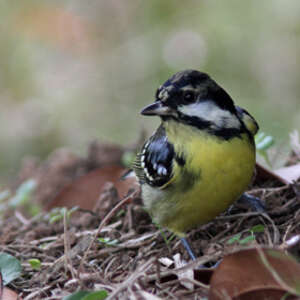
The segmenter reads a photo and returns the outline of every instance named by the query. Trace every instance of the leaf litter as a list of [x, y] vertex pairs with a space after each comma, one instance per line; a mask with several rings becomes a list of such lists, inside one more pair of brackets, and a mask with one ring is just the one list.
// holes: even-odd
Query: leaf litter
[[[42, 210], [33, 216], [26, 203], [14, 208], [8, 206], [2, 210], [0, 222], [0, 251], [14, 256], [22, 263], [22, 275], [9, 284], [10, 288], [15, 291], [24, 299], [61, 299], [79, 291], [107, 291], [108, 299], [208, 299], [211, 279], [216, 268], [210, 268], [227, 255], [250, 246], [255, 247], [262, 245], [299, 255], [300, 215], [300, 202], [299, 181], [288, 184], [276, 174], [258, 170], [257, 178], [248, 192], [252, 195], [260, 198], [266, 205], [266, 213], [258, 213], [237, 205], [211, 222], [189, 232], [187, 236], [198, 259], [192, 263], [178, 238], [173, 238], [171, 233], [154, 225], [143, 207], [138, 186], [132, 181], [124, 183], [118, 179], [124, 170], [122, 155], [136, 149], [137, 145], [125, 147], [94, 142], [90, 147], [86, 157], [80, 157], [65, 149], [58, 149], [42, 163], [32, 158], [25, 160], [17, 178], [11, 185], [10, 190], [12, 195], [22, 183], [33, 179], [36, 183], [36, 187], [30, 199], [30, 204], [39, 206]], [[0, 201], [2, 206], [12, 197], [7, 195], [8, 199]], [[293, 156], [293, 164], [300, 163], [297, 159]], [[34, 267], [32, 262], [38, 262], [38, 267]], [[57, 209], [57, 205], [67, 208]], [[247, 272], [247, 268], [243, 267], [243, 272]], [[75, 203], [78, 208], [72, 209]]]

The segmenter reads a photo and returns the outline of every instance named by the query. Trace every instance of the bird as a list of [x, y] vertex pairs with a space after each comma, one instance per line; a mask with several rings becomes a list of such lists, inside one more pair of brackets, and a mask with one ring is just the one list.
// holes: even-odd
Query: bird
[[197, 259], [186, 239], [186, 232], [195, 227], [207, 223], [226, 210], [239, 198], [251, 198], [244, 193], [253, 178], [256, 160], [256, 153], [254, 137], [259, 128], [258, 123], [246, 110], [236, 105], [228, 93], [207, 74], [196, 70], [184, 70], [174, 74], [157, 89], [154, 102], [143, 109], [140, 113], [145, 116], [158, 116], [161, 120], [161, 124], [153, 134], [144, 144], [134, 160], [132, 167], [141, 187], [141, 194], [144, 205], [154, 222], [176, 234], [181, 240], [193, 260]]

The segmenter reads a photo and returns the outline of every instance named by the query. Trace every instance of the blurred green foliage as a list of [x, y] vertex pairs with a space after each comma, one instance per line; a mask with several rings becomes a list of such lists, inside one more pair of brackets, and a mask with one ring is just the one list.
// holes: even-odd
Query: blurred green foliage
[[29, 179], [20, 184], [16, 190], [13, 195], [10, 190], [6, 189], [0, 192], [0, 212], [3, 213], [9, 208], [15, 209], [16, 208], [22, 208], [24, 212], [25, 212], [31, 216], [35, 216], [41, 211], [41, 207], [32, 201], [32, 195], [36, 188], [37, 184], [34, 179]]
[[[256, 239], [255, 233], [260, 233], [264, 232], [265, 228], [265, 226], [261, 224], [259, 224], [252, 227], [252, 228], [244, 232], [247, 232], [247, 236], [243, 238], [241, 238], [243, 233], [241, 232], [235, 235], [227, 241], [227, 244], [230, 245], [236, 243], [236, 242], [241, 245], [248, 245], [248, 244]], [[249, 233], [251, 234], [248, 234]]]
[[158, 119], [141, 117], [138, 112], [145, 105], [153, 101], [156, 88], [173, 73], [181, 69], [192, 68], [206, 71], [225, 88], [237, 103], [251, 112], [257, 119], [263, 131], [275, 137], [278, 145], [287, 145], [288, 133], [293, 129], [299, 129], [300, 111], [299, 61], [300, 57], [300, 1], [294, 0], [285, 2], [261, 0], [245, 1], [232, 0], [224, 1], [211, 0], [195, 1], [162, 1], [158, 0], [146, 1], [98, 0], [46, 1], [29, 0], [25, 1], [3, 1], [0, 5], [1, 28], [0, 33], [0, 99], [1, 103], [0, 118], [0, 137], [1, 141], [0, 173], [8, 178], [19, 168], [21, 159], [27, 155], [35, 155], [43, 158], [56, 147], [67, 146], [79, 152], [85, 151], [88, 142], [95, 138], [125, 143], [136, 140], [142, 126], [152, 130], [158, 123]]
[[41, 266], [41, 261], [39, 259], [31, 258], [33, 259], [29, 259], [28, 262], [33, 270], [40, 270]]

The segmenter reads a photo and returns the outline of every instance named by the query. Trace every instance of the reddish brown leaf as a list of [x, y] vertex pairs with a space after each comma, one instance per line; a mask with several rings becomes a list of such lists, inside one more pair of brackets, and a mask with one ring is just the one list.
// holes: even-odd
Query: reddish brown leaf
[[131, 188], [136, 188], [136, 180], [133, 178], [129, 178], [124, 181], [120, 180], [121, 176], [127, 171], [124, 168], [116, 165], [107, 166], [92, 171], [83, 176], [80, 177], [73, 182], [62, 190], [55, 198], [45, 209], [50, 209], [54, 207], [65, 207], [69, 208], [74, 206], [78, 206], [82, 208], [91, 210], [94, 208], [97, 201], [105, 186], [108, 182], [112, 182], [117, 190], [118, 194], [121, 198], [125, 196]]
[[290, 182], [278, 174], [262, 166], [261, 164], [257, 163], [256, 164], [256, 176], [255, 180], [256, 182], [267, 181], [274, 181], [280, 184], [286, 185]]
[[[299, 293], [300, 281], [300, 264], [290, 256], [279, 250], [255, 248], [243, 250], [226, 256], [215, 271], [211, 279], [210, 300], [219, 300], [223, 299], [242, 300], [267, 299], [278, 300], [289, 293]], [[283, 299], [299, 299], [297, 296], [291, 295]]]
[[3, 290], [2, 297], [0, 299], [3, 300], [21, 300], [23, 299], [19, 297], [17, 293], [6, 287], [5, 286]]

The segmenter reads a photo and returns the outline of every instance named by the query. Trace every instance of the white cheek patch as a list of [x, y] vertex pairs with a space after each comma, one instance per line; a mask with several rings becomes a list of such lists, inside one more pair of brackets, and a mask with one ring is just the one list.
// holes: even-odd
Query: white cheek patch
[[200, 119], [211, 122], [213, 125], [213, 127], [222, 128], [235, 128], [239, 129], [241, 125], [239, 119], [234, 115], [230, 111], [224, 110], [219, 107], [212, 101], [204, 101], [186, 105], [181, 106], [177, 109], [186, 116], [197, 117]]

